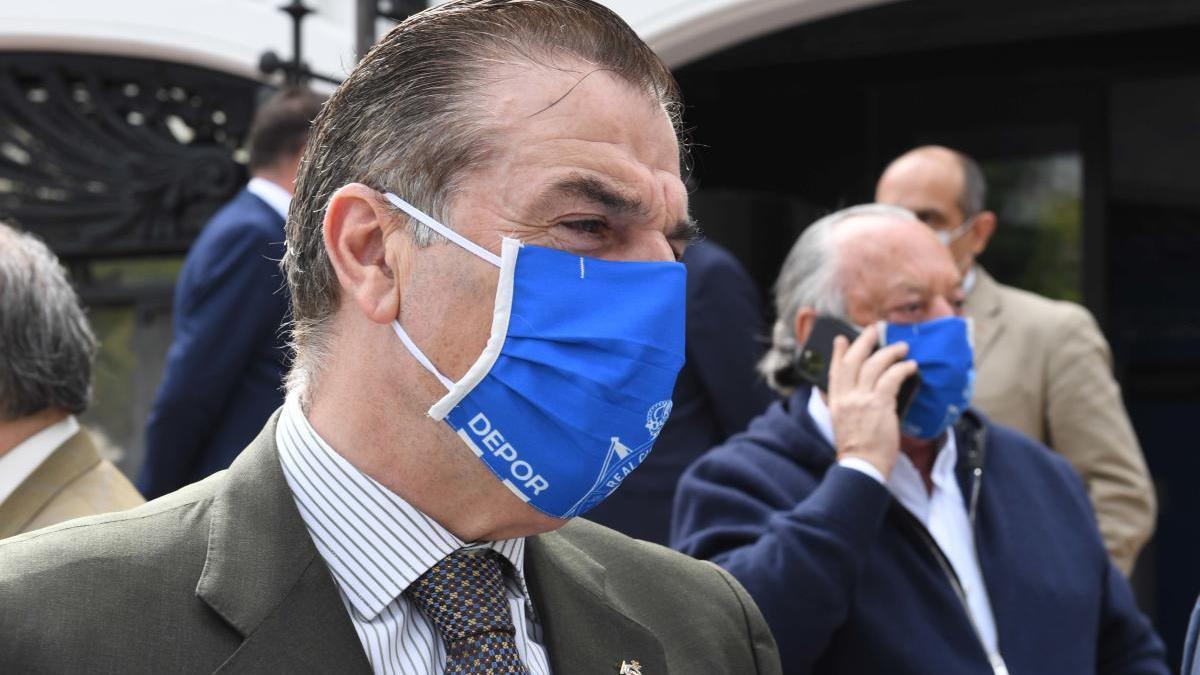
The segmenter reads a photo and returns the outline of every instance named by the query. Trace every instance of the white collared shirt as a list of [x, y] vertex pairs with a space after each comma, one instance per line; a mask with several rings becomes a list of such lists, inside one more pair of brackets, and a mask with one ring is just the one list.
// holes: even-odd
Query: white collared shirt
[[290, 204], [292, 196], [286, 189], [266, 179], [259, 177], [255, 177], [250, 179], [246, 187], [247, 190], [264, 201], [286, 221]]
[[294, 397], [287, 398], [276, 429], [276, 440], [283, 472], [314, 544], [329, 568], [375, 674], [441, 674], [445, 672], [446, 649], [431, 621], [402, 592], [441, 559], [461, 548], [491, 547], [510, 562], [513, 575], [506, 574], [505, 583], [520, 658], [533, 675], [549, 675], [550, 670], [539, 625], [524, 578], [524, 538], [468, 544], [351, 464], [316, 434]]
[[977, 279], [977, 274], [975, 266], [973, 266], [965, 273], [962, 283], [963, 293], [969, 295], [975, 286]]
[[[931, 471], [932, 491], [927, 490], [920, 472], [904, 453], [900, 454], [890, 477], [885, 481], [881, 473], [869, 463], [859, 458], [839, 459], [839, 465], [865, 473], [886, 486], [895, 498], [924, 525], [952, 566], [965, 594], [973, 623], [995, 667], [999, 658], [997, 633], [994, 616], [978, 559], [974, 534], [962, 493], [955, 474], [957, 459], [956, 439], [953, 433], [949, 433], [935, 460]], [[830, 411], [815, 388], [809, 398], [808, 412], [824, 439], [835, 447]]]
[[0, 456], [0, 505], [4, 502], [58, 447], [80, 431], [80, 427], [74, 415], [69, 416], [39, 431], [17, 445], [8, 452]]

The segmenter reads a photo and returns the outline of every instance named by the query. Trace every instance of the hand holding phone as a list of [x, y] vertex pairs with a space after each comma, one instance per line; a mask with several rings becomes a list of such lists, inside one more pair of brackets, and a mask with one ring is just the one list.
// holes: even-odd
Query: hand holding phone
[[[794, 365], [797, 375], [803, 380], [823, 391], [828, 392], [828, 376], [833, 357], [833, 340], [839, 335], [845, 337], [849, 343], [855, 342], [861, 333], [853, 326], [837, 318], [826, 315], [819, 315], [816, 319], [808, 338], [798, 351]], [[916, 394], [921, 382], [920, 373], [916, 373], [904, 381], [896, 397], [896, 412], [899, 419], [904, 417]], [[880, 346], [876, 337], [872, 352], [877, 351]]]
[[875, 326], [869, 327], [860, 335], [856, 329], [836, 319], [821, 317], [797, 357], [797, 371], [825, 391], [832, 420], [838, 458], [854, 457], [868, 462], [887, 478], [894, 467], [900, 448], [899, 420], [919, 385], [916, 362], [904, 360], [908, 346], [901, 343], [880, 348]]

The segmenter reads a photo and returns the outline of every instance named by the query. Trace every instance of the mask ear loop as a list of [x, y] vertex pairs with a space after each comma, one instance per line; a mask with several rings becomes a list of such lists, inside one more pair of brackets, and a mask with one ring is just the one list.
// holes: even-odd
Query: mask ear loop
[[433, 364], [419, 347], [418, 348], [406, 331], [402, 328], [397, 320], [393, 320], [391, 325], [394, 331], [405, 346], [418, 362], [437, 378], [447, 390], [451, 390], [454, 386], [454, 382], [442, 374]]
[[501, 258], [433, 219], [426, 214], [394, 194], [389, 192], [384, 195], [392, 204], [410, 216], [449, 240], [498, 268], [501, 267]]
[[[392, 205], [447, 239], [494, 266], [502, 268], [502, 258], [494, 254], [437, 221], [393, 193], [383, 194]], [[448, 391], [453, 393], [458, 383], [445, 376], [440, 371], [410, 337], [397, 320], [393, 320], [391, 324], [394, 331], [406, 348], [421, 365], [438, 379]], [[470, 379], [470, 371], [465, 379]]]

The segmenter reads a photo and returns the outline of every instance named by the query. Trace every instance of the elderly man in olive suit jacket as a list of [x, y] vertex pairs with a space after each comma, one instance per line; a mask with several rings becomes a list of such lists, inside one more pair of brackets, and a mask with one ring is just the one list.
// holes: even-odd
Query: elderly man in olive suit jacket
[[950, 249], [964, 277], [965, 315], [974, 319], [977, 375], [973, 403], [994, 421], [1016, 429], [1061, 453], [1084, 479], [1108, 553], [1127, 576], [1155, 527], [1156, 501], [1152, 480], [1113, 375], [1109, 347], [1090, 313], [1080, 305], [1048, 298], [997, 283], [977, 262], [996, 226], [996, 214], [985, 209], [986, 184], [977, 163], [955, 150], [928, 145], [906, 153], [891, 163], [879, 180], [875, 200], [908, 208], [931, 227]]
[[74, 518], [130, 508], [144, 501], [129, 481], [112, 464], [100, 456], [88, 432], [80, 427], [75, 415], [86, 410], [90, 394], [91, 374], [96, 342], [76, 296], [54, 254], [37, 238], [0, 223], [0, 539]]
[[[285, 404], [229, 469], [126, 513], [74, 521], [0, 543], [0, 662], [10, 672], [229, 673], [485, 673], [661, 675], [667, 673], [778, 674], [777, 648], [757, 608], [736, 580], [715, 566], [571, 517], [590, 500], [602, 498], [644, 454], [616, 451], [616, 434], [578, 435], [562, 418], [607, 433], [622, 414], [627, 447], [648, 448], [652, 423], [644, 407], [563, 408], [583, 392], [594, 402], [619, 399], [652, 377], [654, 398], [669, 395], [679, 363], [652, 350], [683, 335], [683, 271], [677, 262], [692, 231], [676, 133], [677, 89], [669, 70], [617, 15], [592, 1], [452, 0], [408, 18], [380, 41], [332, 96], [314, 125], [290, 210], [284, 266], [293, 302], [295, 354]], [[546, 339], [536, 366], [507, 350], [519, 330]], [[453, 411], [471, 404], [488, 413], [497, 433], [483, 437]], [[627, 366], [626, 354], [643, 348], [658, 370]], [[624, 292], [570, 307], [570, 299], [615, 287]], [[566, 363], [560, 350], [581, 342], [588, 358]], [[569, 391], [554, 386], [563, 371], [578, 375]], [[525, 440], [496, 441], [500, 430], [519, 429]], [[644, 338], [636, 346], [620, 341], [625, 328]], [[605, 331], [609, 339], [592, 340], [579, 325]], [[651, 306], [644, 320], [621, 310]], [[519, 462], [541, 480], [518, 477]]]

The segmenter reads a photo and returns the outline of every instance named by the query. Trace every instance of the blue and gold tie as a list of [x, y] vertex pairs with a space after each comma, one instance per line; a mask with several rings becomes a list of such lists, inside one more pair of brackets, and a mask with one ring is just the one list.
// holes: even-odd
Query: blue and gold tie
[[527, 675], [529, 671], [520, 659], [515, 640], [515, 632], [504, 585], [500, 558], [494, 550], [455, 551], [440, 561], [414, 582], [404, 593], [430, 618], [445, 644], [447, 655], [445, 674], [450, 675], [482, 674], [495, 675]]

